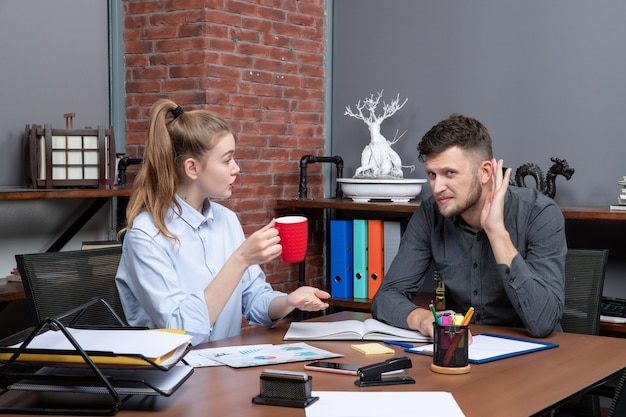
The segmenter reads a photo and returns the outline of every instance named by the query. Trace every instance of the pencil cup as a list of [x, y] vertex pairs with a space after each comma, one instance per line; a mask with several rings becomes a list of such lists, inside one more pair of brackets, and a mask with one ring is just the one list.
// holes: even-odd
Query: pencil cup
[[306, 253], [308, 242], [308, 218], [301, 216], [284, 216], [276, 219], [276, 227], [278, 230], [281, 241], [282, 249], [281, 259], [285, 262], [300, 262], [304, 260]]
[[433, 348], [433, 362], [431, 366], [431, 370], [438, 373], [451, 374], [462, 374], [470, 372], [470, 367], [468, 359], [468, 344], [469, 326], [449, 325], [445, 327], [433, 322], [434, 329]]

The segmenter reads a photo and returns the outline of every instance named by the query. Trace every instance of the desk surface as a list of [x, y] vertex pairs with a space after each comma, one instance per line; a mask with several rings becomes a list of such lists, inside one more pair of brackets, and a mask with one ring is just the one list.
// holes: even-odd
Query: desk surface
[[[416, 380], [416, 384], [381, 387], [360, 388], [354, 385], [355, 376], [307, 371], [313, 377], [312, 386], [315, 391], [380, 391], [384, 390], [405, 391], [450, 391], [467, 417], [533, 416], [619, 373], [626, 364], [626, 339], [560, 333], [556, 333], [544, 340], [561, 344], [558, 348], [473, 366], [470, 373], [465, 375], [440, 375], [430, 371], [431, 357], [403, 353], [402, 348], [395, 348], [396, 356], [409, 355], [414, 366], [408, 372]], [[130, 401], [117, 415], [121, 417], [138, 416], [158, 417], [205, 416], [253, 417], [258, 416], [305, 416], [305, 410], [252, 404], [251, 399], [261, 391], [259, 377], [263, 367], [237, 369], [222, 366], [218, 367], [197, 368], [188, 381], [170, 398], [137, 398]], [[204, 345], [208, 347], [268, 343], [280, 344], [288, 324], [283, 323], [273, 329], [257, 331]], [[351, 349], [351, 342], [321, 341], [308, 344], [346, 355], [336, 361], [366, 365], [388, 359], [390, 355], [367, 357]], [[474, 334], [487, 331], [508, 335], [527, 337], [524, 330], [487, 326], [471, 326]], [[368, 317], [366, 313], [342, 312], [321, 318], [321, 320], [363, 318]], [[272, 369], [303, 371], [303, 362], [271, 366]]]
[[22, 283], [18, 282], [11, 282], [3, 281], [0, 285], [0, 302], [4, 302], [17, 300], [21, 300], [26, 299], [24, 289]]

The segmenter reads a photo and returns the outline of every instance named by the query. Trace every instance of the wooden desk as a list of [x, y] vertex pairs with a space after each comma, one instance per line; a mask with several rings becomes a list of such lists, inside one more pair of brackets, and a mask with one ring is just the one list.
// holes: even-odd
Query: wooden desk
[[[314, 391], [450, 391], [467, 417], [526, 417], [540, 414], [616, 375], [626, 366], [626, 339], [563, 333], [556, 333], [543, 340], [561, 344], [558, 348], [479, 365], [472, 365], [471, 373], [464, 375], [440, 375], [430, 371], [431, 357], [403, 353], [401, 348], [394, 347], [397, 356], [409, 355], [414, 366], [407, 372], [416, 380], [416, 384], [381, 387], [360, 388], [354, 385], [355, 376], [307, 371], [313, 377], [312, 386]], [[140, 416], [162, 417], [201, 416], [257, 417], [305, 416], [305, 410], [252, 404], [251, 399], [261, 391], [259, 377], [263, 367], [236, 369], [223, 366], [217, 367], [197, 368], [188, 381], [170, 398], [138, 397], [129, 401], [117, 415], [121, 417]], [[281, 343], [288, 324], [283, 323], [272, 329], [253, 332], [201, 346], [206, 347], [269, 343]], [[336, 361], [366, 365], [390, 358], [386, 355], [369, 358], [350, 349], [351, 342], [309, 342], [309, 344], [346, 355]], [[515, 336], [528, 337], [524, 330], [489, 326], [471, 326], [474, 334], [486, 331]], [[317, 319], [320, 320], [363, 318], [370, 316], [364, 313], [342, 312]], [[302, 371], [304, 362], [270, 366], [273, 369]]]
[[600, 321], [600, 334], [602, 335], [609, 336], [626, 338], [626, 324], [618, 323], [613, 323]]
[[25, 296], [24, 289], [22, 283], [16, 282], [5, 282], [0, 283], [0, 303], [18, 300], [22, 300], [26, 298]]

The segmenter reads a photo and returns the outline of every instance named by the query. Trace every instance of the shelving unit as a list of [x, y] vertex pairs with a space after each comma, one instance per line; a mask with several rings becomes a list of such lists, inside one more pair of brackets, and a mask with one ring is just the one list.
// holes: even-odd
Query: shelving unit
[[[323, 198], [317, 199], [295, 199], [277, 199], [277, 209], [300, 209], [305, 211], [309, 210], [313, 211], [323, 209], [335, 210], [336, 213], [355, 212], [371, 213], [381, 217], [401, 218], [407, 221], [420, 204], [420, 200], [413, 200], [407, 203], [397, 203], [377, 201], [371, 202], [354, 202], [349, 199]], [[608, 221], [626, 221], [626, 212], [612, 212], [608, 206], [560, 206], [566, 220]], [[355, 310], [369, 310], [371, 306], [371, 299], [354, 298], [350, 299], [339, 299], [333, 298], [331, 302], [331, 306]]]
[[[22, 187], [0, 187], [0, 201], [52, 200], [67, 199], [91, 199], [92, 202], [81, 215], [74, 219], [70, 225], [66, 228], [52, 245], [48, 248], [48, 252], [61, 250], [66, 243], [70, 241], [73, 236], [112, 198], [128, 197], [132, 194], [132, 187], [115, 187], [106, 189], [88, 188], [46, 189], [37, 189]], [[118, 210], [118, 227], [120, 222], [120, 210]], [[119, 208], [126, 205], [121, 204]]]
[[[358, 203], [348, 199], [342, 199], [325, 198], [321, 199], [283, 199], [277, 200], [277, 208], [282, 209], [292, 208], [309, 209], [326, 209], [379, 212], [412, 214], [420, 203], [417, 199], [406, 203], [375, 202]], [[626, 213], [611, 211], [608, 206], [561, 206], [565, 219], [588, 220], [607, 220], [626, 221]]]

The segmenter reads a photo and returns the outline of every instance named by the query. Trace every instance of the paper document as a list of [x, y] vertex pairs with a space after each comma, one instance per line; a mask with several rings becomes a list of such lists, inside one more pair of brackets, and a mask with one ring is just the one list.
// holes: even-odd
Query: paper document
[[313, 391], [311, 396], [318, 396], [319, 400], [310, 405], [305, 409], [306, 417], [376, 417], [399, 416], [430, 416], [465, 417], [451, 393], [443, 392], [392, 392], [388, 391], [378, 392], [367, 391], [353, 392]]
[[188, 352], [184, 359], [190, 365], [194, 367], [225, 366], [225, 364], [214, 359], [230, 355], [234, 355], [243, 354], [251, 352], [256, 352], [273, 345], [269, 344], [263, 344], [261, 345], [251, 345], [233, 346], [199, 349], [194, 349]]
[[600, 320], [601, 322], [612, 323], [616, 323], [620, 324], [622, 323], [626, 323], [626, 317], [622, 317], [608, 316], [602, 315], [600, 316]]
[[[66, 328], [83, 350], [97, 352], [108, 352], [120, 355], [141, 355], [150, 359], [160, 359], [188, 344], [192, 337], [181, 333], [164, 330], [138, 330], [134, 329], [120, 330], [99, 330]], [[51, 351], [76, 351], [74, 347], [62, 331], [49, 330], [37, 336], [28, 344], [27, 349], [43, 349]], [[18, 345], [12, 347], [19, 347]]]
[[305, 343], [294, 343], [288, 344], [261, 346], [254, 350], [248, 350], [221, 356], [216, 356], [213, 359], [235, 368], [248, 367], [294, 362], [340, 357], [343, 355], [316, 348]]

